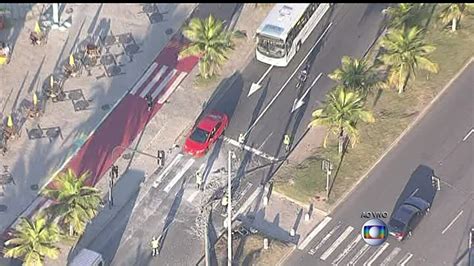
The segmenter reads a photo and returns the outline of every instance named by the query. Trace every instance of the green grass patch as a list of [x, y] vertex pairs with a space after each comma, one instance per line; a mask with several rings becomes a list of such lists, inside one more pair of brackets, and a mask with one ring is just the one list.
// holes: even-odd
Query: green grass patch
[[[292, 248], [290, 245], [274, 239], [269, 238], [269, 247], [266, 251], [263, 247], [264, 236], [260, 234], [251, 234], [245, 237], [232, 240], [233, 256], [234, 263], [238, 265], [268, 265], [270, 266], [277, 265], [284, 255], [289, 253]], [[214, 246], [219, 265], [226, 265], [227, 261], [227, 239], [225, 234]]]
[[[436, 18], [439, 11], [445, 5], [437, 5], [434, 14], [429, 23], [425, 38], [427, 42], [438, 47], [429, 58], [440, 65], [440, 71], [437, 75], [424, 72], [417, 73], [416, 80], [409, 80], [405, 92], [400, 95], [395, 91], [383, 91], [376, 105], [373, 109], [377, 122], [371, 124], [360, 123], [359, 127], [361, 136], [360, 141], [354, 149], [350, 148], [345, 156], [332, 186], [329, 204], [333, 203], [350, 190], [419, 113], [440, 91], [467, 62], [474, 54], [474, 16], [469, 16], [461, 20], [460, 27], [457, 32], [449, 32], [449, 28], [443, 28]], [[337, 142], [334, 138], [330, 140], [331, 145], [326, 149], [321, 149], [300, 165], [286, 165], [276, 174], [275, 183], [275, 190], [289, 197], [307, 204], [312, 203], [323, 209], [329, 210], [331, 206], [321, 201], [315, 201], [315, 197], [325, 193], [326, 179], [324, 174], [321, 170], [321, 161], [313, 158], [329, 158], [335, 165], [334, 174], [338, 167]], [[367, 103], [371, 106], [374, 101], [374, 96], [370, 96]]]

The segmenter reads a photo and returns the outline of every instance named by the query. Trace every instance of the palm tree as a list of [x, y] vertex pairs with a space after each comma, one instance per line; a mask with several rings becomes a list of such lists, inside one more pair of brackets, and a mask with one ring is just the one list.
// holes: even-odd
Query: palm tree
[[52, 259], [56, 259], [59, 256], [60, 250], [54, 245], [59, 241], [60, 233], [57, 225], [47, 220], [44, 215], [40, 215], [33, 220], [23, 217], [13, 233], [13, 238], [12, 238], [5, 242], [6, 250], [5, 257], [14, 258], [24, 258], [24, 265], [42, 265], [46, 256]]
[[387, 82], [389, 87], [398, 87], [398, 92], [403, 93], [407, 81], [411, 74], [415, 79], [416, 70], [419, 69], [426, 70], [433, 73], [437, 73], [439, 69], [437, 64], [431, 61], [427, 56], [435, 50], [434, 46], [426, 44], [423, 40], [421, 30], [416, 27], [405, 29], [404, 27], [401, 29], [392, 29], [381, 41], [381, 45], [385, 50], [380, 59], [385, 65], [390, 67], [390, 71]]
[[343, 86], [338, 86], [336, 90], [330, 93], [324, 107], [316, 110], [312, 113], [313, 119], [309, 125], [310, 127], [320, 125], [328, 127], [327, 133], [324, 139], [323, 146], [327, 148], [327, 140], [331, 132], [332, 133], [339, 136], [339, 153], [342, 152], [344, 134], [345, 135], [349, 134], [352, 141], [352, 148], [358, 142], [359, 134], [356, 124], [359, 120], [370, 123], [375, 122], [375, 118], [371, 112], [364, 108], [363, 99], [358, 92], [346, 90]]
[[364, 99], [371, 93], [373, 89], [382, 87], [382, 83], [377, 76], [377, 74], [365, 59], [360, 60], [347, 56], [343, 56], [341, 62], [341, 67], [337, 69], [332, 73], [328, 75], [331, 79], [337, 82], [341, 85], [348, 89], [360, 92], [360, 94]]
[[69, 235], [71, 236], [75, 233], [80, 234], [84, 231], [86, 224], [97, 214], [97, 210], [101, 201], [100, 192], [98, 189], [91, 187], [85, 185], [85, 181], [88, 175], [87, 172], [78, 177], [75, 174], [70, 168], [65, 173], [61, 173], [54, 178], [57, 188], [46, 188], [42, 194], [53, 199], [57, 202], [46, 209], [52, 215], [59, 217], [62, 223], [69, 226]]
[[223, 21], [216, 20], [212, 15], [205, 19], [193, 18], [183, 30], [183, 35], [191, 41], [191, 44], [182, 50], [179, 55], [180, 57], [193, 56], [200, 56], [199, 65], [200, 76], [207, 79], [215, 75], [222, 65], [228, 58], [227, 53], [234, 48], [233, 37], [242, 37], [241, 33], [237, 31], [228, 31], [224, 29]]
[[453, 32], [457, 30], [457, 26], [459, 21], [465, 16], [469, 13], [468, 12], [467, 5], [464, 3], [453, 3], [449, 4], [440, 12], [439, 17], [441, 21], [444, 25], [446, 25], [451, 22], [451, 29]]
[[397, 5], [389, 7], [383, 11], [389, 16], [388, 25], [391, 28], [397, 28], [405, 26], [415, 26], [417, 21], [419, 20], [419, 12], [423, 6], [423, 4], [409, 3], [401, 3]]

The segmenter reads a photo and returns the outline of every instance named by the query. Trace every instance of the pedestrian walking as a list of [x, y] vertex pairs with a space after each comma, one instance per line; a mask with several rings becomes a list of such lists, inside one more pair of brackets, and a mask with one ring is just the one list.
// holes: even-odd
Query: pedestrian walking
[[203, 175], [199, 169], [196, 173], [196, 179], [197, 189], [202, 191]]
[[290, 149], [291, 140], [289, 135], [287, 134], [285, 134], [283, 144], [284, 142], [285, 148], [286, 153], [288, 153]]
[[152, 252], [152, 256], [155, 257], [157, 255], [159, 255], [159, 239], [157, 239], [154, 235], [151, 241]]
[[152, 95], [147, 94], [145, 98], [147, 103], [148, 109], [148, 111], [151, 111], [151, 109], [153, 106], [153, 100], [151, 96]]

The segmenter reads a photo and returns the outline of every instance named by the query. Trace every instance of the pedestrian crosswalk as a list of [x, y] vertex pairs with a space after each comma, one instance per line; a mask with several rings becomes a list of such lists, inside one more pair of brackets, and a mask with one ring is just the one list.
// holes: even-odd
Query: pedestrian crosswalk
[[315, 265], [362, 265], [366, 266], [379, 265], [408, 265], [414, 255], [408, 252], [404, 252], [396, 240], [389, 239], [380, 246], [371, 246], [365, 243], [361, 235], [359, 228], [346, 224], [341, 221], [336, 221], [327, 215], [298, 247], [299, 250], [303, 250], [306, 254], [320, 260], [317, 263], [315, 260]]
[[151, 96], [154, 103], [158, 98], [158, 103], [162, 104], [168, 99], [172, 92], [176, 89], [183, 79], [187, 76], [188, 72], [180, 71], [176, 69], [170, 67], [166, 65], [160, 65], [154, 62], [145, 72], [138, 81], [133, 87], [130, 91], [129, 94], [137, 96], [144, 99], [147, 95]]

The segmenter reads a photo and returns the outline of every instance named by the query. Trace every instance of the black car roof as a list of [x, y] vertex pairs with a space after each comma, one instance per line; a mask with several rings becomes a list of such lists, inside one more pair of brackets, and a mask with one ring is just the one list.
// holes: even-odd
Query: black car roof
[[402, 224], [407, 224], [413, 216], [414, 215], [421, 210], [412, 205], [408, 204], [402, 204], [393, 215], [393, 219], [398, 220], [398, 221], [404, 223]]

